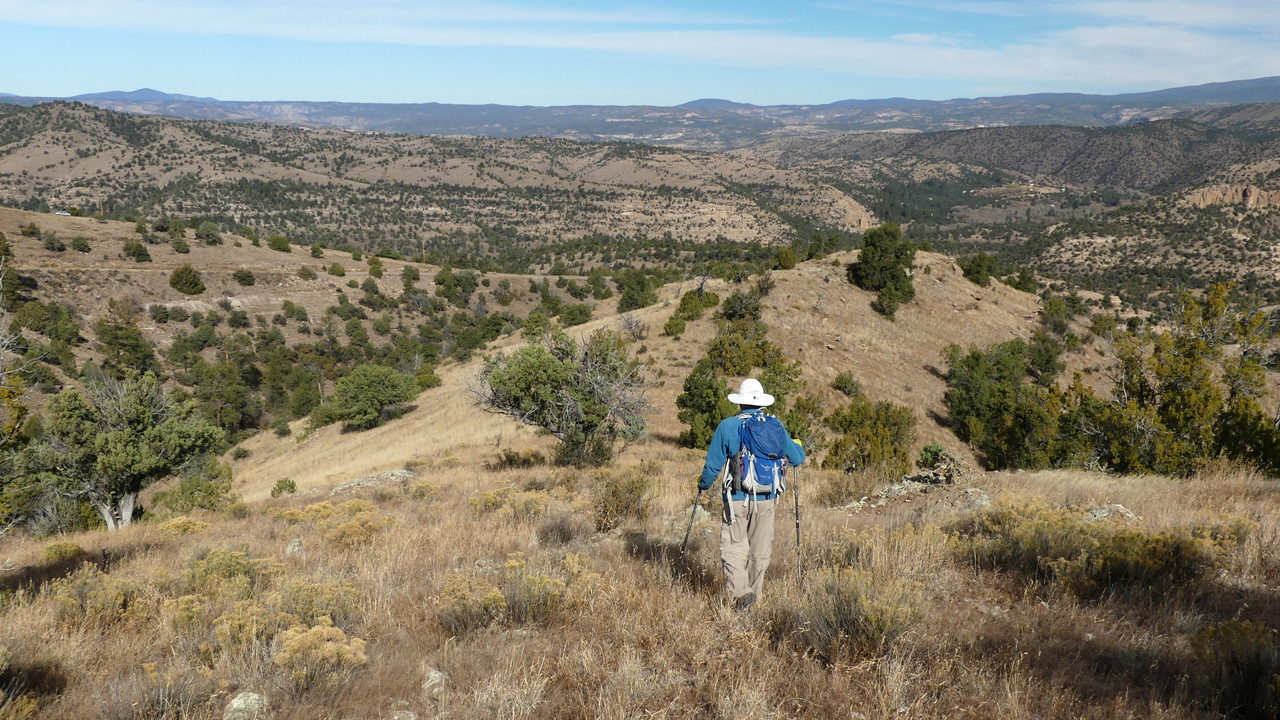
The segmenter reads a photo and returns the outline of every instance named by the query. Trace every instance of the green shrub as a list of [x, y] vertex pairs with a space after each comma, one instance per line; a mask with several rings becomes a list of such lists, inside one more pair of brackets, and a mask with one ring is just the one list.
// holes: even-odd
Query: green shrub
[[310, 246], [310, 256], [313, 258], [324, 258], [324, 248], [322, 244], [317, 243]]
[[345, 276], [345, 268], [339, 263], [335, 262], [326, 268], [326, 272], [331, 275], [338, 277], [342, 277]]
[[71, 247], [75, 250], [82, 253], [87, 253], [91, 251], [91, 247], [87, 239], [81, 236], [75, 236], [71, 242]]
[[629, 357], [620, 339], [612, 332], [598, 330], [580, 343], [561, 333], [552, 333], [539, 344], [531, 344], [517, 350], [510, 356], [499, 354], [484, 365], [480, 375], [476, 401], [489, 411], [511, 416], [526, 424], [544, 428], [562, 442], [557, 449], [558, 462], [575, 465], [601, 465], [612, 458], [617, 440], [633, 441], [643, 436], [645, 425], [642, 368]]
[[863, 391], [861, 384], [854, 376], [851, 370], [845, 370], [840, 372], [832, 383], [832, 387], [848, 397], [860, 396]]
[[980, 252], [971, 259], [958, 261], [964, 275], [968, 279], [981, 287], [988, 287], [992, 276], [997, 276], [1001, 274], [1002, 270], [996, 260], [984, 252]]
[[45, 250], [53, 252], [63, 252], [67, 249], [65, 244], [54, 232], [44, 233], [42, 240], [42, 246]]
[[170, 244], [172, 248], [176, 253], [183, 254], [187, 254], [191, 251], [189, 245], [184, 238], [179, 237], [171, 239]]
[[673, 314], [663, 326], [663, 334], [672, 337], [678, 337], [684, 333], [686, 329], [686, 321], [677, 314]]
[[232, 452], [233, 459], [238, 460], [246, 459], [251, 456], [251, 451], [243, 447], [236, 447]]
[[314, 280], [318, 277], [315, 271], [308, 267], [302, 265], [297, 272], [298, 277], [304, 280]]
[[723, 303], [719, 316], [723, 319], [731, 322], [740, 320], [759, 321], [762, 315], [761, 296], [755, 292], [744, 293], [740, 291], [734, 291]]
[[230, 465], [207, 456], [204, 460], [194, 463], [184, 471], [177, 487], [155, 493], [154, 502], [174, 513], [184, 514], [199, 509], [214, 511], [223, 509], [239, 499], [231, 492], [233, 477]]
[[334, 393], [328, 405], [323, 406], [322, 419], [330, 422], [339, 421], [352, 428], [365, 429], [378, 426], [386, 420], [394, 409], [411, 401], [417, 396], [418, 391], [415, 379], [384, 366], [367, 364], [358, 366], [338, 381]]
[[592, 311], [591, 307], [584, 303], [577, 303], [566, 306], [561, 312], [559, 316], [560, 322], [566, 327], [570, 327], [583, 324], [587, 322], [591, 319]]
[[189, 295], [197, 295], [206, 291], [199, 272], [189, 264], [176, 268], [170, 275], [170, 285], [181, 293]]
[[151, 262], [152, 260], [148, 250], [144, 244], [136, 240], [128, 240], [124, 242], [123, 250], [123, 254], [134, 259], [135, 262]]
[[286, 237], [279, 235], [272, 235], [267, 238], [267, 244], [268, 248], [276, 251], [289, 253], [292, 251], [290, 243]]
[[650, 278], [641, 269], [631, 268], [622, 271], [615, 279], [619, 289], [620, 296], [618, 306], [618, 312], [622, 313], [649, 306], [657, 301], [657, 295]]
[[280, 478], [274, 484], [270, 493], [271, 497], [275, 498], [285, 494], [293, 494], [297, 492], [297, 487], [296, 482], [289, 478]]
[[242, 286], [251, 286], [255, 284], [256, 280], [255, 276], [250, 270], [240, 269], [233, 272], [233, 279]]
[[927, 469], [935, 467], [938, 463], [948, 459], [953, 459], [953, 457], [941, 443], [937, 441], [933, 441], [922, 448], [917, 463], [917, 467]]
[[443, 383], [442, 379], [435, 371], [435, 367], [431, 365], [425, 365], [416, 370], [414, 376], [420, 391], [439, 386]]
[[291, 435], [292, 431], [288, 421], [285, 419], [281, 418], [274, 421], [271, 425], [272, 430], [276, 436], [282, 438]]
[[696, 290], [691, 290], [683, 293], [676, 312], [677, 316], [689, 322], [699, 320], [706, 309], [717, 306], [720, 302], [719, 296], [713, 292]]
[[208, 245], [221, 245], [223, 241], [218, 226], [208, 220], [200, 223], [196, 229], [195, 234], [196, 238]]
[[862, 289], [879, 293], [873, 309], [891, 319], [900, 305], [913, 299], [915, 291], [907, 271], [913, 266], [916, 250], [911, 241], [903, 238], [899, 226], [892, 224], [884, 224], [867, 232], [863, 238], [863, 247], [857, 261], [848, 266], [848, 281]]
[[39, 237], [41, 233], [40, 229], [33, 220], [29, 224], [20, 226], [20, 234], [25, 237]]
[[822, 464], [822, 468], [848, 473], [863, 471], [878, 473], [884, 480], [894, 480], [910, 471], [911, 463], [908, 451], [915, 443], [915, 415], [911, 408], [894, 405], [888, 402], [873, 403], [862, 394], [851, 398], [848, 406], [832, 413], [825, 422], [828, 427], [841, 434], [833, 442]]
[[784, 270], [789, 270], [795, 268], [797, 264], [797, 258], [795, 252], [790, 248], [783, 248], [776, 256], [775, 261], [778, 268]]

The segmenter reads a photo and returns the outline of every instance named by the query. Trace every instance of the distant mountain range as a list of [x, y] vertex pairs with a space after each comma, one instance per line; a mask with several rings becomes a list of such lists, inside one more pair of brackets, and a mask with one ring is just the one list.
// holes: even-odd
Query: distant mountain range
[[224, 101], [145, 89], [87, 94], [65, 99], [0, 95], [0, 102], [27, 105], [53, 100], [73, 100], [117, 111], [149, 115], [340, 128], [349, 130], [431, 135], [464, 135], [503, 138], [539, 136], [591, 141], [625, 141], [706, 150], [722, 150], [754, 146], [783, 139], [855, 131], [935, 131], [997, 126], [1059, 125], [1097, 127], [1123, 125], [1242, 104], [1280, 102], [1280, 76], [1115, 95], [1051, 93], [934, 101], [899, 98], [837, 101], [829, 104], [760, 106], [719, 99], [700, 99], [678, 106], [550, 106], [464, 105], [435, 103], [399, 104], [290, 101]]

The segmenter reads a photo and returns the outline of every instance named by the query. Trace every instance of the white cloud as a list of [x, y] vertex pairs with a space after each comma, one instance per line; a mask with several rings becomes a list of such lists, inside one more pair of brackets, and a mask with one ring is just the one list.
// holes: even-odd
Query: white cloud
[[384, 0], [359, 4], [337, 0], [200, 0], [179, 3], [162, 0], [46, 0], [34, 3], [0, 0], [0, 21], [37, 24], [216, 35], [241, 35], [315, 41], [387, 43], [444, 47], [490, 47], [586, 50], [671, 61], [757, 68], [778, 68], [855, 76], [950, 81], [972, 86], [996, 86], [1043, 90], [1089, 89], [1103, 91], [1163, 87], [1280, 74], [1280, 44], [1275, 33], [1229, 33], [1222, 30], [1234, 23], [1253, 27], [1277, 24], [1276, 15], [1261, 10], [1280, 3], [1223, 0], [1217, 25], [1203, 17], [1214, 14], [1184, 0], [1086, 0], [1082, 4], [1055, 0], [1029, 0], [1023, 3], [924, 0], [918, 5], [976, 14], [1044, 13], [1075, 16], [1090, 22], [1061, 23], [1062, 30], [994, 43], [991, 39], [909, 32], [887, 37], [846, 37], [774, 31], [737, 18], [637, 9], [622, 11], [588, 11], [514, 4], [453, 4]]

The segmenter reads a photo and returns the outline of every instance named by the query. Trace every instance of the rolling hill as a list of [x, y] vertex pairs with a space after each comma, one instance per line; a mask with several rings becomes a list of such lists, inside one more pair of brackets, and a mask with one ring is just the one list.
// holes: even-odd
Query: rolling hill
[[[1117, 95], [1054, 93], [932, 101], [905, 99], [845, 100], [826, 104], [762, 106], [711, 99], [697, 100], [674, 107], [648, 106], [531, 106], [264, 101], [258, 102], [222, 101], [143, 89], [138, 91], [94, 93], [68, 98], [123, 112], [197, 119], [261, 122], [424, 135], [466, 135], [505, 138], [537, 136], [600, 142], [635, 142], [708, 151], [748, 147], [785, 137], [804, 137], [843, 132], [893, 129], [929, 132], [988, 126], [1035, 125], [1113, 126], [1170, 117], [1178, 113], [1238, 104], [1280, 101], [1280, 78], [1272, 77]], [[8, 96], [5, 102], [27, 105], [60, 98], [28, 98]]]

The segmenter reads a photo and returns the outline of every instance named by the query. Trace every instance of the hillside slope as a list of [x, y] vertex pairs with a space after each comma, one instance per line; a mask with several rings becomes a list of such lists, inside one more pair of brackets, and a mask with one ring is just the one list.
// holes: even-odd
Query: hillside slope
[[[518, 263], [539, 247], [585, 236], [607, 236], [621, 242], [678, 243], [683, 253], [706, 243], [773, 245], [795, 236], [797, 219], [833, 230], [855, 232], [870, 226], [870, 214], [839, 190], [749, 156], [730, 156], [629, 145], [602, 145], [543, 139], [435, 138], [128, 116], [78, 104], [49, 104], [0, 112], [0, 199], [34, 209], [43, 206], [94, 211], [103, 203], [111, 215], [205, 217], [229, 229], [248, 226], [262, 233], [283, 232], [299, 242], [355, 243], [395, 249], [405, 254], [427, 251], [494, 255]], [[600, 263], [603, 241], [588, 250]]]

